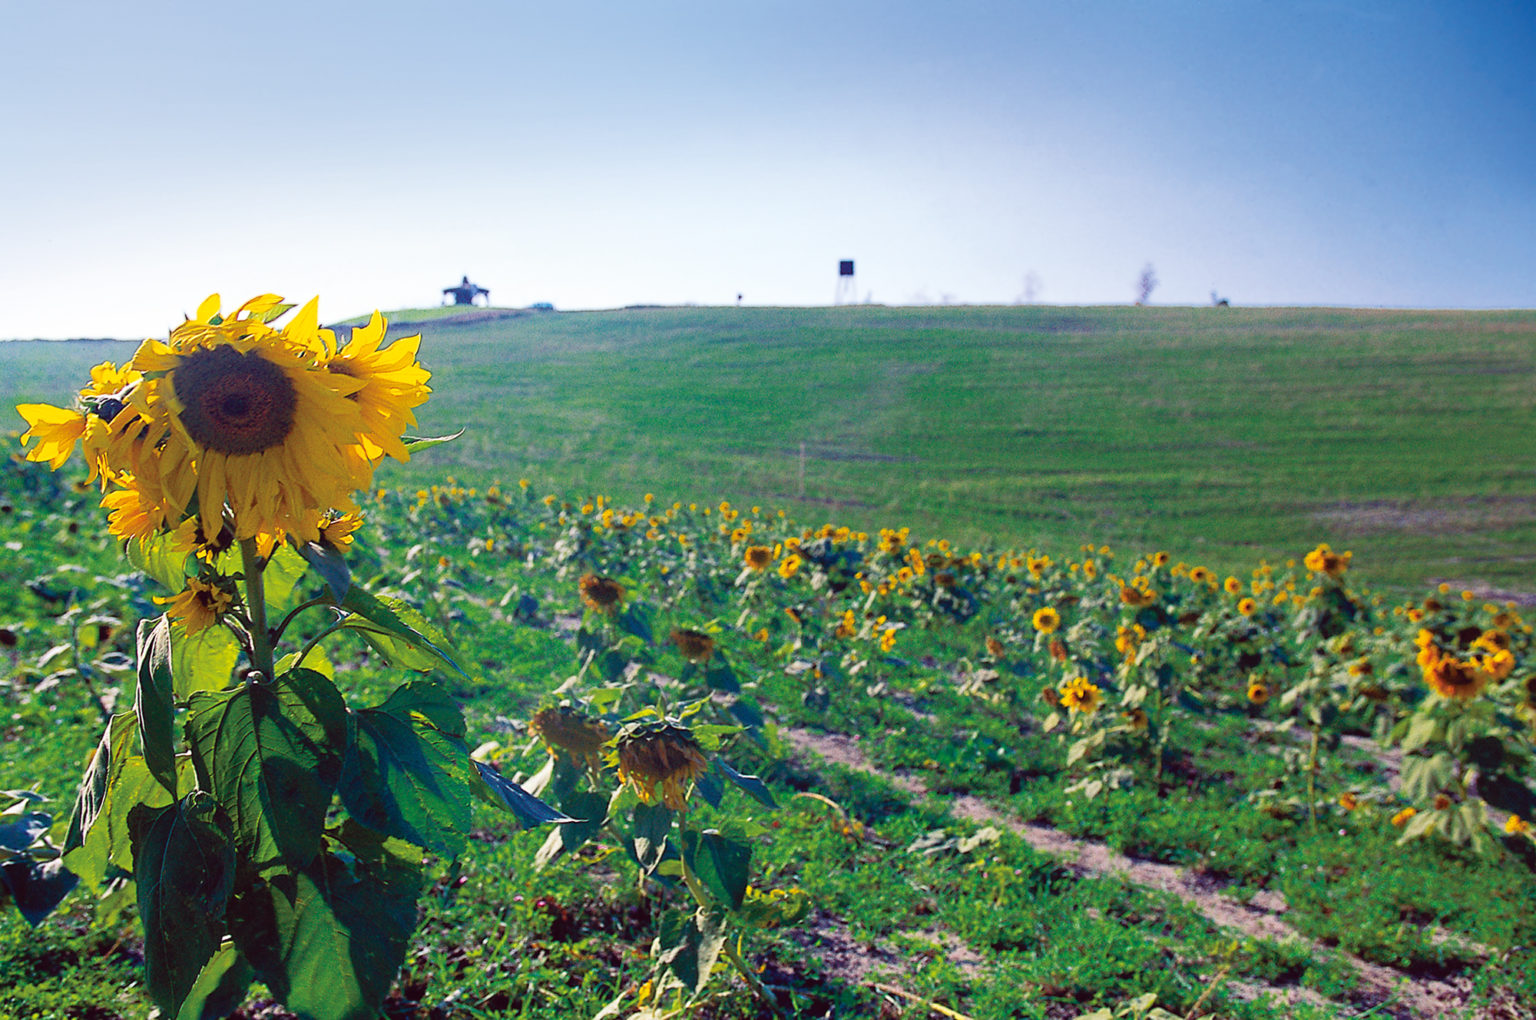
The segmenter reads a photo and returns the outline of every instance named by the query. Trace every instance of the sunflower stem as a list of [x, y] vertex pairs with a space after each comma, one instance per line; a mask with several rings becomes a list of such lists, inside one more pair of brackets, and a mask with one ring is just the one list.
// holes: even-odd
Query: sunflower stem
[[739, 949], [728, 940], [722, 948], [727, 959], [741, 975], [751, 990], [766, 1005], [776, 1017], [782, 1018], [786, 1016], [774, 995], [763, 983], [740, 953]]
[[252, 660], [253, 668], [261, 673], [265, 681], [269, 683], [275, 680], [275, 669], [272, 636], [267, 625], [266, 604], [262, 574], [266, 566], [258, 555], [255, 538], [242, 539], [240, 544], [245, 581], [247, 606], [251, 624]]

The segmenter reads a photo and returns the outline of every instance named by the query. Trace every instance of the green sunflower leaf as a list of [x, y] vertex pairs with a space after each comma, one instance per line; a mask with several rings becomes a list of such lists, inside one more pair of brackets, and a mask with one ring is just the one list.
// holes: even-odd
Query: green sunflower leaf
[[340, 603], [345, 599], [352, 585], [351, 571], [344, 555], [337, 549], [314, 542], [308, 542], [300, 550], [301, 555], [320, 576], [327, 586], [334, 601]]
[[461, 429], [450, 435], [435, 437], [425, 437], [403, 436], [400, 441], [407, 449], [413, 452], [448, 443], [460, 438], [464, 433], [465, 429]]
[[136, 863], [134, 873], [139, 909], [145, 932], [145, 966], [148, 990], [156, 1002], [173, 1015], [178, 1011], [206, 966], [219, 950], [224, 933], [224, 910], [232, 887], [235, 864], [234, 852], [217, 805], [210, 796], [196, 791], [183, 800], [165, 808], [136, 807], [130, 817]]
[[480, 781], [472, 786], [472, 791], [479, 799], [513, 814], [525, 829], [548, 823], [569, 823], [575, 820], [528, 793], [522, 787], [508, 779], [492, 766], [484, 763], [475, 762]]
[[247, 685], [233, 691], [195, 694], [186, 727], [199, 787], [210, 791], [232, 820], [236, 848], [262, 873], [277, 868], [308, 863], [319, 851], [326, 813], [341, 773], [347, 738], [347, 713], [340, 694], [329, 680], [314, 671], [299, 669], [285, 676], [278, 684]]
[[399, 841], [372, 836], [357, 826], [345, 826], [342, 838], [351, 860], [326, 851], [301, 868], [279, 872], [237, 891], [229, 907], [230, 929], [237, 947], [253, 966], [258, 977], [292, 1011], [311, 1020], [358, 1020], [375, 1017], [403, 959], [417, 921], [416, 903], [422, 886], [421, 852]]
[[234, 1012], [244, 1000], [249, 986], [254, 976], [253, 969], [231, 940], [226, 939], [203, 967], [181, 1004], [175, 1020], [217, 1020]]
[[353, 712], [355, 739], [349, 749], [339, 784], [343, 804], [358, 822], [379, 832], [452, 857], [463, 850], [470, 825], [470, 785], [480, 780], [461, 738], [464, 724], [456, 706], [446, 694], [434, 698], [434, 684], [411, 684], [417, 691], [399, 690], [382, 706]]
[[733, 910], [740, 909], [748, 883], [752, 850], [751, 844], [745, 841], [731, 838], [713, 829], [700, 832], [688, 830], [683, 833], [683, 854], [688, 867], [719, 902]]
[[455, 661], [447, 638], [417, 610], [400, 599], [375, 596], [354, 585], [348, 591], [341, 605], [352, 613], [342, 625], [357, 630], [365, 640], [390, 662], [403, 668], [426, 672], [440, 664], [448, 667], [466, 679], [470, 679]]
[[156, 621], [140, 620], [137, 629], [137, 681], [135, 705], [144, 758], [151, 772], [166, 790], [174, 796], [176, 787], [172, 653], [169, 616], [162, 614]]

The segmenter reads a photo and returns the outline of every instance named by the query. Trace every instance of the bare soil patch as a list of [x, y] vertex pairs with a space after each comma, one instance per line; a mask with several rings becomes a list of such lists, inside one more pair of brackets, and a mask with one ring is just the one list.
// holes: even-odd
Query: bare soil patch
[[[1146, 888], [1157, 889], [1179, 897], [1213, 923], [1254, 937], [1297, 941], [1320, 955], [1330, 951], [1300, 933], [1279, 918], [1287, 906], [1280, 895], [1266, 892], [1245, 903], [1223, 894], [1215, 883], [1170, 865], [1126, 857], [1097, 842], [1077, 839], [1048, 826], [1025, 822], [972, 795], [945, 795], [943, 803], [956, 818], [1008, 828], [1042, 853], [1059, 857], [1081, 874], [1097, 876], [1115, 875]], [[1356, 970], [1360, 980], [1359, 999], [1399, 1020], [1422, 1020], [1467, 1016], [1467, 1003], [1472, 990], [1470, 980], [1459, 977], [1419, 977], [1343, 953], [1336, 954]], [[786, 728], [781, 734], [791, 746], [848, 768], [883, 778], [916, 797], [929, 796], [926, 786], [916, 777], [885, 773], [866, 760], [856, 737]], [[1272, 995], [1278, 1003], [1308, 1000], [1316, 994], [1304, 989], [1244, 982], [1233, 985], [1242, 995]]]
[[1391, 500], [1343, 501], [1319, 507], [1310, 516], [1317, 523], [1334, 527], [1346, 533], [1366, 534], [1395, 531], [1431, 535], [1503, 530], [1536, 520], [1536, 497], [1502, 496], [1485, 496], [1443, 501], [1430, 504]]

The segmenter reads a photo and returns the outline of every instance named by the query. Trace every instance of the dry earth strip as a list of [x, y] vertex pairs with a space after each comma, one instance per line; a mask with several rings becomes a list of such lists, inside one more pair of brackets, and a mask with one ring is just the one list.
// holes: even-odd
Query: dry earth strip
[[[1265, 891], [1246, 904], [1215, 890], [1211, 884], [1170, 865], [1126, 857], [1099, 843], [1076, 839], [1050, 827], [1023, 821], [974, 796], [945, 794], [943, 804], [955, 817], [1008, 829], [1045, 854], [1061, 858], [1082, 875], [1119, 876], [1139, 886], [1169, 893], [1182, 899], [1214, 924], [1251, 936], [1299, 942], [1320, 954], [1328, 951], [1279, 919], [1287, 907], [1280, 895]], [[1362, 993], [1389, 1006], [1400, 1020], [1427, 1020], [1464, 1016], [1472, 985], [1468, 979], [1414, 978], [1399, 971], [1340, 952], [1336, 954], [1358, 972]], [[916, 777], [882, 772], [866, 759], [855, 737], [788, 728], [779, 731], [787, 743], [799, 751], [815, 753], [825, 761], [881, 777], [916, 798], [929, 797], [929, 789]], [[1281, 1001], [1307, 1000], [1319, 1004], [1327, 1001], [1310, 990], [1233, 982], [1232, 987], [1241, 993], [1277, 995]]]

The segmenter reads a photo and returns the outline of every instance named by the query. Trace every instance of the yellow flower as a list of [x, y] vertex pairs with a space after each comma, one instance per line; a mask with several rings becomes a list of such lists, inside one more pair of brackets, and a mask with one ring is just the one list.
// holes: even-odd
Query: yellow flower
[[1236, 576], [1230, 576], [1225, 579], [1224, 585], [1225, 591], [1230, 594], [1237, 594], [1241, 592], [1243, 588], [1242, 582]]
[[1491, 653], [1501, 651], [1506, 651], [1510, 649], [1510, 637], [1505, 631], [1498, 629], [1490, 629], [1482, 633], [1472, 644], [1473, 648], [1483, 650]]
[[612, 612], [621, 604], [625, 597], [625, 588], [614, 579], [589, 573], [582, 576], [578, 582], [578, 588], [583, 602], [592, 609], [601, 612]]
[[1047, 634], [1055, 633], [1061, 625], [1061, 616], [1055, 608], [1047, 606], [1036, 611], [1033, 615], [1032, 622], [1035, 629], [1039, 632]]
[[1268, 684], [1260, 679], [1254, 679], [1249, 682], [1247, 689], [1247, 697], [1250, 702], [1256, 705], [1264, 705], [1270, 698], [1272, 693]]
[[857, 633], [858, 627], [853, 610], [846, 610], [841, 619], [834, 636], [840, 638], [847, 638], [852, 637]]
[[215, 624], [220, 616], [227, 612], [233, 602], [232, 594], [214, 581], [208, 581], [198, 578], [188, 578], [182, 592], [170, 598], [155, 597], [154, 602], [170, 606], [167, 611], [172, 620], [182, 624], [188, 636], [194, 635]]
[[1252, 617], [1256, 612], [1258, 607], [1256, 600], [1250, 597], [1245, 597], [1238, 602], [1237, 607], [1237, 611], [1242, 615], [1246, 617]]
[[781, 560], [777, 571], [780, 577], [787, 580], [795, 575], [801, 565], [802, 559], [797, 555], [792, 553], [787, 555]]
[[880, 650], [883, 652], [890, 652], [895, 644], [897, 631], [895, 627], [890, 627], [883, 630], [880, 642]]
[[1338, 804], [1347, 811], [1354, 812], [1359, 806], [1359, 802], [1355, 794], [1351, 792], [1346, 792], [1339, 796]]
[[1325, 574], [1331, 577], [1338, 577], [1349, 568], [1352, 552], [1334, 553], [1327, 543], [1322, 543], [1306, 555], [1303, 562], [1305, 567], [1311, 572]]
[[[410, 456], [400, 439], [406, 429], [417, 425], [413, 410], [427, 400], [431, 392], [426, 383], [431, 374], [417, 362], [420, 335], [402, 338], [381, 350], [386, 331], [385, 319], [375, 310], [367, 325], [353, 329], [349, 343], [338, 349], [333, 331], [322, 329], [305, 330], [303, 337], [313, 336], [319, 355], [318, 365], [326, 371], [363, 382], [363, 386], [347, 396], [358, 404], [366, 428], [357, 436], [365, 459], [375, 462], [383, 453], [405, 462]], [[300, 320], [290, 327], [290, 332], [303, 325], [302, 320], [314, 303], [300, 312]], [[525, 490], [529, 483], [524, 479], [519, 483]]]
[[1392, 816], [1391, 823], [1394, 827], [1401, 828], [1418, 813], [1416, 808], [1410, 806], [1404, 808]]
[[47, 462], [51, 470], [56, 470], [66, 462], [86, 431], [87, 416], [77, 411], [42, 404], [21, 404], [16, 408], [30, 426], [19, 441], [24, 448], [30, 440], [37, 440], [37, 445], [25, 453], [26, 459], [36, 462]]
[[362, 525], [362, 515], [357, 512], [342, 513], [328, 513], [320, 527], [320, 542], [343, 552], [348, 551], [353, 541], [353, 534]]
[[1471, 663], [1463, 662], [1453, 656], [1443, 656], [1423, 668], [1424, 677], [1429, 686], [1442, 697], [1450, 700], [1467, 701], [1475, 697], [1491, 679], [1488, 673]]
[[1516, 814], [1511, 814], [1504, 824], [1504, 833], [1511, 835], [1521, 835], [1528, 834], [1531, 830], [1531, 824]]
[[662, 789], [661, 801], [671, 810], [685, 809], [687, 794], [683, 786], [706, 772], [708, 765], [702, 749], [687, 726], [671, 720], [627, 724], [613, 739], [612, 748], [607, 755], [608, 762], [617, 768], [621, 782], [627, 782], [645, 803], [655, 800], [655, 788], [659, 783]]
[[1101, 701], [1101, 689], [1083, 676], [1077, 676], [1065, 684], [1059, 689], [1060, 703], [1072, 711], [1090, 715], [1097, 710]]
[[746, 548], [744, 555], [744, 561], [748, 567], [756, 571], [763, 571], [770, 565], [773, 559], [773, 550], [766, 546], [754, 545]]
[[194, 489], [204, 533], [218, 532], [226, 503], [232, 513], [236, 538], [247, 539], [262, 531], [291, 533], [306, 541], [318, 541], [319, 514], [330, 509], [354, 510], [352, 492], [370, 486], [373, 463], [382, 449], [397, 450], [405, 420], [373, 401], [366, 415], [356, 395], [370, 385], [369, 380], [329, 369], [317, 361], [326, 348], [317, 323], [317, 303], [313, 300], [280, 332], [266, 322], [284, 309], [277, 297], [263, 294], [227, 318], [219, 315], [217, 295], [204, 302], [197, 316], [173, 330], [167, 343], [146, 339], [133, 358], [132, 368], [145, 374], [128, 399], [143, 423], [140, 440], [158, 453], [162, 487], [181, 508], [189, 504]]
[[142, 480], [125, 473], [119, 477], [117, 485], [102, 498], [99, 505], [108, 511], [108, 526], [110, 533], [119, 538], [144, 540], [152, 537], [167, 525], [169, 516], [173, 511], [151, 476]]
[[1506, 678], [1514, 671], [1515, 661], [1513, 654], [1507, 650], [1499, 650], [1483, 656], [1478, 657], [1474, 660], [1477, 667], [1488, 674], [1491, 680], [1500, 681]]

